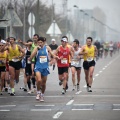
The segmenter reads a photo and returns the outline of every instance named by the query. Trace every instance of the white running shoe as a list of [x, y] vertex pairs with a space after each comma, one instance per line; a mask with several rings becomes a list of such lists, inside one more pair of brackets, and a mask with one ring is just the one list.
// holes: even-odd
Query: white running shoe
[[42, 94], [40, 97], [40, 102], [44, 102], [44, 96]]
[[36, 99], [37, 100], [41, 99], [40, 98], [40, 94], [37, 94]]

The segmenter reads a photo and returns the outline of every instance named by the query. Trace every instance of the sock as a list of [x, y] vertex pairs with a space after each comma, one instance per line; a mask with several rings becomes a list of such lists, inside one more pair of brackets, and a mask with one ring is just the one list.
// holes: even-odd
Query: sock
[[15, 89], [14, 88], [11, 89], [12, 91], [13, 94], [15, 91]]
[[55, 65], [53, 65], [53, 71], [55, 69]]
[[89, 84], [87, 82], [87, 87], [89, 87]]
[[38, 91], [37, 90], [37, 94], [40, 94], [42, 92]]

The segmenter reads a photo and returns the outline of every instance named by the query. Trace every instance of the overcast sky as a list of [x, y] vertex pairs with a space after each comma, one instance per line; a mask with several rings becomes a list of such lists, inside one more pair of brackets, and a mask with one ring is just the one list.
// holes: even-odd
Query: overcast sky
[[[74, 5], [80, 6], [78, 7], [81, 9], [94, 9], [92, 8], [97, 7], [101, 8], [106, 15], [107, 19], [107, 23], [106, 24], [112, 28], [120, 31], [120, 0], [68, 0], [68, 9], [74, 9], [73, 6]], [[62, 6], [63, 0], [53, 0], [53, 3], [54, 1], [56, 7], [55, 8], [56, 11], [60, 12]], [[52, 0], [41, 0], [44, 2], [49, 5], [53, 4], [52, 3]]]

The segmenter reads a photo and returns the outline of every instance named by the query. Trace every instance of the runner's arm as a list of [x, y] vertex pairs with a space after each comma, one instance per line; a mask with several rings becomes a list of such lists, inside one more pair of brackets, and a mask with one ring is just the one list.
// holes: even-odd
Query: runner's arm
[[32, 52], [30, 57], [28, 58], [30, 61], [36, 56], [38, 49], [40, 49], [38, 46], [34, 48], [33, 52]]

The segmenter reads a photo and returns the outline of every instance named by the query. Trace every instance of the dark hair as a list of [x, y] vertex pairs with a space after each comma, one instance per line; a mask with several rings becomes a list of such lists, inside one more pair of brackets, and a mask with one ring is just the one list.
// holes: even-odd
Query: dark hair
[[68, 37], [66, 36], [61, 37], [63, 38], [67, 38], [67, 42], [68, 41]]
[[91, 43], [93, 41], [92, 37], [87, 37], [86, 41], [87, 39], [91, 39]]
[[39, 36], [38, 41], [40, 41], [44, 42], [45, 40], [45, 38], [44, 37], [40, 37]]
[[9, 40], [11, 38], [15, 40], [13, 41], [17, 40], [13, 37], [9, 37]]
[[33, 42], [30, 38], [29, 40], [28, 38], [27, 43], [29, 42]]
[[79, 41], [80, 40], [76, 39], [72, 42], [74, 42], [79, 45]]
[[39, 35], [38, 34], [34, 34], [35, 37], [36, 35], [39, 40]]
[[1, 41], [2, 37], [0, 34], [0, 39]]

